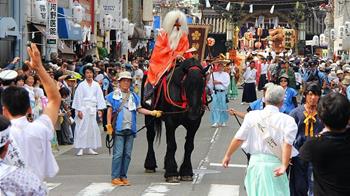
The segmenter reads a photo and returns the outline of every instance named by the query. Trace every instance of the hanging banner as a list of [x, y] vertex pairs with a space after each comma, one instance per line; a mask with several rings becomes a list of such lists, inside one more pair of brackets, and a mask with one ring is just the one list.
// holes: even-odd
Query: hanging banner
[[212, 26], [208, 25], [188, 25], [189, 29], [189, 42], [190, 48], [192, 47], [196, 48], [198, 52], [199, 60], [200, 61], [204, 60], [205, 49], [206, 45], [206, 40], [208, 35], [209, 29]]
[[290, 49], [294, 48], [296, 39], [296, 34], [294, 29], [283, 29], [284, 33], [284, 43], [285, 49]]
[[106, 0], [101, 0], [100, 3], [100, 25], [102, 24], [102, 20], [104, 16], [108, 14], [112, 16], [113, 19], [111, 29], [120, 30], [122, 30], [122, 0], [112, 0], [114, 1]]

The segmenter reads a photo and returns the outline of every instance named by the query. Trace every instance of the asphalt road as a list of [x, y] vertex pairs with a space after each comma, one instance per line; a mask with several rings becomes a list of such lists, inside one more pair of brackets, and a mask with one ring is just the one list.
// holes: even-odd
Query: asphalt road
[[[99, 155], [86, 155], [79, 157], [75, 156], [75, 150], [67, 147], [64, 153], [60, 153], [56, 156], [60, 169], [57, 176], [47, 180], [51, 196], [62, 195], [77, 195], [82, 196], [91, 195], [95, 196], [99, 195], [158, 196], [185, 196], [189, 195], [200, 196], [224, 196], [228, 195], [237, 196], [242, 196], [246, 195], [244, 188], [244, 178], [247, 159], [241, 150], [237, 151], [232, 158], [230, 167], [226, 169], [221, 166], [221, 161], [226, 150], [234, 134], [239, 127], [238, 123], [234, 117], [230, 117], [227, 127], [212, 128], [209, 120], [210, 112], [206, 112], [203, 117], [201, 125], [196, 135], [195, 142], [195, 148], [192, 155], [192, 163], [195, 175], [193, 182], [184, 182], [173, 184], [165, 183], [163, 165], [163, 159], [166, 149], [165, 134], [162, 134], [162, 139], [160, 144], [155, 144], [158, 168], [156, 173], [149, 174], [144, 172], [143, 166], [147, 147], [146, 130], [141, 131], [135, 139], [131, 162], [128, 173], [128, 177], [132, 186], [111, 186], [111, 160], [112, 156], [108, 154], [108, 150], [104, 146], [98, 150]], [[176, 130], [177, 146], [176, 159], [179, 166], [181, 164], [184, 152], [183, 148], [185, 140], [185, 129], [181, 127]], [[244, 112], [249, 105], [240, 105], [240, 99], [230, 101], [229, 105]], [[144, 116], [138, 115], [138, 127], [142, 127]], [[102, 135], [104, 145], [104, 132]], [[242, 89], [238, 90], [242, 95]]]

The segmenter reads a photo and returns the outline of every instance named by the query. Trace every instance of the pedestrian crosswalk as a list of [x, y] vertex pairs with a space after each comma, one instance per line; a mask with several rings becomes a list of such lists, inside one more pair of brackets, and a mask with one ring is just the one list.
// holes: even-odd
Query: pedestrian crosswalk
[[215, 184], [211, 184], [210, 190], [208, 196], [239, 196], [239, 186], [237, 185], [231, 185]]
[[102, 196], [107, 194], [112, 191], [116, 187], [109, 183], [93, 183], [91, 184], [79, 192], [76, 196]]
[[[148, 196], [169, 196], [174, 195], [171, 191], [178, 190], [182, 190], [183, 188], [181, 183], [151, 183], [142, 193], [137, 195]], [[107, 195], [117, 188], [117, 186], [114, 186], [110, 183], [92, 183], [77, 192], [76, 196], [100, 196]], [[217, 184], [210, 184], [208, 191], [208, 193], [203, 195], [214, 196], [239, 196], [239, 185]], [[61, 186], [65, 185], [61, 183], [46, 183], [49, 191], [50, 195], [64, 195], [63, 186], [58, 192], [54, 190]], [[190, 189], [187, 191], [191, 191]]]

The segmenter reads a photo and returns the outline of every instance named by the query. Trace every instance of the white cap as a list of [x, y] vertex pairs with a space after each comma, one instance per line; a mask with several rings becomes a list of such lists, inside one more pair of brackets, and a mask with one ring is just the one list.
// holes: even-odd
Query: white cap
[[11, 70], [4, 70], [0, 72], [0, 79], [3, 80], [11, 80], [15, 79], [18, 75], [19, 74], [15, 71]]

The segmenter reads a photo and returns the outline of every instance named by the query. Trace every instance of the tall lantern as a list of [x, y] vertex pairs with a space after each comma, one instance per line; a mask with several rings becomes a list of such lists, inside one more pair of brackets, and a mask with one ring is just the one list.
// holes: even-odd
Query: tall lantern
[[330, 38], [333, 42], [336, 38], [336, 36], [335, 29], [331, 29], [330, 32]]
[[33, 20], [34, 18], [33, 22], [44, 23], [46, 23], [47, 19], [48, 8], [47, 7], [47, 0], [37, 0], [33, 2], [32, 6]]
[[325, 34], [320, 34], [319, 38], [320, 40], [320, 46], [326, 46], [327, 45], [326, 38]]
[[339, 39], [343, 39], [344, 38], [345, 30], [345, 26], [339, 26], [339, 30], [338, 33]]
[[144, 27], [145, 29], [145, 35], [148, 40], [151, 36], [152, 26], [145, 25]]
[[135, 24], [133, 23], [129, 23], [128, 34], [129, 37], [131, 37], [134, 33]]
[[128, 33], [129, 26], [129, 22], [127, 18], [123, 18], [125, 19], [122, 19], [122, 28], [123, 32]]
[[319, 37], [316, 35], [314, 35], [313, 38], [313, 44], [314, 46], [318, 46], [320, 44]]
[[79, 2], [75, 1], [73, 4], [72, 9], [73, 21], [76, 23], [80, 23], [82, 22], [85, 10], [80, 4]]
[[106, 31], [110, 31], [112, 27], [113, 18], [110, 14], [106, 14], [103, 19], [104, 21], [104, 30]]
[[345, 34], [346, 36], [350, 36], [350, 21], [346, 21], [345, 24], [345, 28], [344, 31], [345, 29]]

